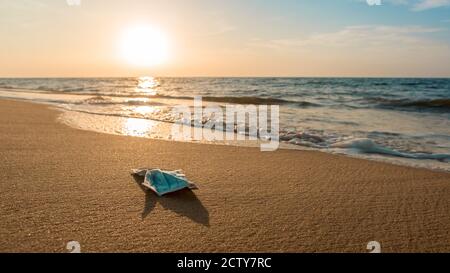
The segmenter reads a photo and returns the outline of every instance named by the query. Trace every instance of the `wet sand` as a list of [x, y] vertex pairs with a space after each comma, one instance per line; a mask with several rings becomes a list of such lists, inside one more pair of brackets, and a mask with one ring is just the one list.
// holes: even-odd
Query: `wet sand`
[[[254, 148], [171, 142], [167, 141], [109, 135], [73, 129], [56, 121], [58, 112], [42, 105], [0, 99], [0, 252], [66, 252], [67, 241], [80, 241], [82, 252], [368, 252], [366, 246], [369, 241], [380, 241], [383, 252], [450, 252], [450, 173], [438, 172], [309, 151], [282, 150], [264, 153]], [[130, 169], [143, 166], [184, 170], [188, 178], [196, 183], [200, 189], [193, 192], [187, 190], [160, 198], [150, 192], [143, 190], [129, 174]]]

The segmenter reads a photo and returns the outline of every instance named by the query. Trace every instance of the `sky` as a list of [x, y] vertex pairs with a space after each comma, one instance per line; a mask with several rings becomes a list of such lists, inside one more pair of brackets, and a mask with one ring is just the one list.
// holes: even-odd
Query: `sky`
[[[370, 77], [450, 77], [450, 0], [222, 0], [126, 0], [81, 0], [79, 5], [68, 4], [79, 0], [0, 0], [0, 77], [104, 77], [153, 76], [229, 76]], [[124, 34], [139, 26], [149, 26], [163, 34], [167, 56], [161, 63], [149, 65], [137, 65], [124, 58], [123, 50]], [[147, 59], [159, 54], [158, 48], [142, 58]], [[145, 54], [132, 46], [128, 48], [129, 53]]]

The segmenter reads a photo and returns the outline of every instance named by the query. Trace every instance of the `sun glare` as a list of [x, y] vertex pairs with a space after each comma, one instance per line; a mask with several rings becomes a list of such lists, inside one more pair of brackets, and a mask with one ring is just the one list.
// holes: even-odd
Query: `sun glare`
[[142, 25], [140, 26], [136, 26], [128, 29], [122, 34], [120, 42], [120, 50], [122, 58], [131, 65], [147, 67], [153, 66], [164, 63], [168, 57], [168, 43], [167, 38], [162, 31], [154, 27], [146, 25]]
[[143, 77], [138, 78], [138, 84], [136, 90], [137, 92], [144, 93], [148, 95], [157, 95], [156, 87], [160, 86], [159, 85], [158, 81], [156, 79], [152, 77], [145, 76]]
[[123, 133], [126, 135], [130, 136], [143, 137], [147, 136], [150, 131], [155, 125], [156, 124], [154, 121], [142, 119], [132, 118], [128, 118], [130, 119], [127, 119], [123, 126]]

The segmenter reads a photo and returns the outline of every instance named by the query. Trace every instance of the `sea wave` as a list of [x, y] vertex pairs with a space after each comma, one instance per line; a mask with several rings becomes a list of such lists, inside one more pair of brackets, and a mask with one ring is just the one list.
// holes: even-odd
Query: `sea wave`
[[366, 138], [335, 139], [322, 135], [303, 132], [290, 132], [280, 135], [280, 140], [291, 144], [318, 149], [351, 149], [363, 154], [376, 154], [404, 158], [423, 160], [427, 159], [440, 161], [443, 162], [450, 162], [450, 154], [427, 153], [421, 152], [411, 152], [401, 151], [385, 146], [376, 143], [374, 140]]
[[133, 98], [125, 100], [118, 101], [114, 101], [112, 98], [103, 96], [96, 96], [74, 103], [75, 102], [70, 102], [70, 104], [81, 105], [79, 104], [98, 105], [114, 105], [135, 106], [165, 106], [166, 104], [159, 102], [149, 100], [146, 98]]
[[[223, 103], [262, 105], [292, 105], [304, 107], [318, 107], [322, 105], [305, 101], [294, 101], [276, 98], [262, 97], [251, 97], [217, 96], [199, 96], [203, 101]], [[135, 94], [103, 94], [95, 93], [101, 97], [123, 97], [149, 99], [167, 99], [188, 100], [192, 100], [196, 98], [193, 96], [177, 96], [163, 95], [155, 94], [157, 95]], [[91, 102], [98, 103], [95, 99]], [[86, 96], [86, 93], [81, 94]]]
[[441, 161], [446, 162], [450, 161], [450, 154], [444, 154], [422, 153], [402, 152], [394, 149], [376, 144], [373, 140], [365, 138], [360, 139], [354, 139], [336, 143], [329, 147], [334, 148], [355, 149], [363, 153], [372, 154], [379, 154], [399, 157], [415, 159], [429, 159]]
[[[64, 91], [56, 90], [49, 90], [49, 88], [39, 87], [34, 89], [21, 88], [22, 90], [33, 91], [40, 93], [55, 94], [65, 94], [85, 96], [92, 96], [95, 98], [85, 100], [85, 103], [102, 104], [107, 103], [106, 98], [134, 98], [157, 99], [168, 99], [189, 100], [193, 100], [196, 96], [177, 96], [161, 94], [157, 94], [151, 95], [143, 91], [137, 90], [139, 92], [129, 92], [119, 93], [94, 91], [82, 88], [74, 88], [69, 91], [65, 90]], [[317, 107], [321, 106], [320, 104], [304, 101], [289, 100], [272, 97], [248, 96], [200, 96], [203, 101], [223, 103], [245, 104], [264, 105], [290, 105], [302, 107]], [[14, 87], [4, 85], [6, 86], [0, 86], [0, 88], [18, 90]]]
[[450, 109], [450, 99], [435, 99], [431, 100], [420, 100], [408, 102], [401, 103], [400, 105], [404, 107], [426, 107], [441, 108]]
[[[370, 105], [381, 108], [414, 109], [430, 109], [446, 111], [450, 111], [450, 98], [427, 99], [415, 100], [393, 99], [389, 99], [380, 97], [382, 98], [373, 98], [365, 99]], [[235, 96], [200, 96], [203, 101], [222, 103], [238, 104], [269, 105], [287, 105], [301, 107], [320, 107], [324, 105], [302, 100], [290, 100], [272, 97], [244, 96], [239, 97]], [[80, 95], [87, 95], [108, 97], [133, 98], [158, 99], [194, 100], [195, 96], [177, 96], [160, 94], [150, 95], [143, 92], [141, 93], [131, 93], [117, 94], [93, 92], [72, 92], [69, 94]], [[361, 108], [357, 106], [346, 105], [345, 102], [342, 106]]]
[[384, 98], [371, 98], [367, 100], [371, 103], [375, 103], [377, 106], [385, 108], [406, 108], [425, 109], [427, 108], [445, 110], [450, 110], [450, 98], [428, 99], [413, 100], [397, 99], [393, 100]]
[[202, 97], [203, 101], [219, 102], [225, 103], [246, 104], [264, 105], [275, 104], [288, 104], [305, 107], [316, 107], [321, 105], [315, 103], [304, 101], [295, 101], [282, 99], [278, 98], [262, 97], [235, 97], [231, 96], [223, 97], [211, 96]]

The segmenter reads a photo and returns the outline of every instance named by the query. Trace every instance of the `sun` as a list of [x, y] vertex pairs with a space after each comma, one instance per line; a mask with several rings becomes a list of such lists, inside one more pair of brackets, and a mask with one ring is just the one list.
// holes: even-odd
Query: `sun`
[[140, 25], [138, 26], [130, 27], [123, 32], [119, 42], [120, 42], [120, 46], [119, 46], [121, 57], [130, 64], [136, 66], [149, 67], [161, 64], [167, 61], [168, 57], [168, 43], [166, 35], [158, 28], [148, 25]]

